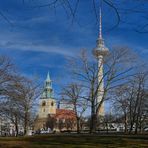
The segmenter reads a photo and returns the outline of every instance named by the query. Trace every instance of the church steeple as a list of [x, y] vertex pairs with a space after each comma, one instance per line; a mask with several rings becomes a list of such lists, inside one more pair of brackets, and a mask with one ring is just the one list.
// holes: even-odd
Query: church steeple
[[47, 74], [47, 77], [45, 81], [45, 87], [47, 88], [51, 88], [52, 90], [52, 82], [50, 78], [49, 71]]
[[45, 81], [43, 90], [42, 97], [40, 98], [44, 99], [48, 99], [53, 98], [53, 91], [52, 86], [52, 82], [50, 78], [49, 71], [47, 74], [47, 77]]
[[48, 70], [46, 81], [51, 81], [49, 73], [49, 72]]
[[44, 86], [43, 88], [41, 97], [40, 102], [39, 109], [38, 117], [37, 119], [38, 123], [39, 124], [35, 125], [36, 130], [37, 129], [45, 128], [46, 127], [46, 123], [48, 119], [49, 115], [55, 115], [56, 113], [56, 107], [57, 109], [56, 103], [56, 99], [54, 99], [53, 94], [52, 84], [52, 80], [50, 78], [49, 71], [47, 74], [46, 80], [45, 78]]

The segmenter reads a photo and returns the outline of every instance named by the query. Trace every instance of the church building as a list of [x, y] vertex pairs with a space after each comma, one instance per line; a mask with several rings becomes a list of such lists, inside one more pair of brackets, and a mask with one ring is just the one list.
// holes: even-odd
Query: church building
[[67, 130], [76, 130], [76, 117], [75, 112], [71, 109], [66, 108], [66, 104], [65, 107], [60, 108], [60, 105], [58, 109], [57, 100], [54, 98], [52, 85], [52, 81], [51, 81], [49, 73], [48, 72], [47, 76], [46, 80], [45, 80], [43, 89], [39, 104], [39, 110], [35, 121], [34, 128], [35, 131], [40, 130], [46, 130], [49, 128], [52, 130], [58, 131]]

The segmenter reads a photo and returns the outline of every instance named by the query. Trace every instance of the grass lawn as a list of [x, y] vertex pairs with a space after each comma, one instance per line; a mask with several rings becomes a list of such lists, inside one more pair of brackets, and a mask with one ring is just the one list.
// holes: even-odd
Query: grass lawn
[[148, 136], [144, 135], [144, 136], [136, 136], [116, 135], [81, 135], [69, 134], [65, 135], [61, 134], [63, 135], [44, 135], [28, 137], [3, 137], [0, 138], [0, 148], [80, 148], [78, 147], [83, 148], [148, 148]]

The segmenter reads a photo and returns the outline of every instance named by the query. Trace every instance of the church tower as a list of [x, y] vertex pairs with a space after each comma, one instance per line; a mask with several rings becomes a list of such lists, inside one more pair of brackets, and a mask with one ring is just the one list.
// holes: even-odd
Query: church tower
[[49, 74], [48, 72], [47, 77], [45, 81], [43, 90], [40, 101], [39, 112], [39, 118], [45, 118], [49, 116], [47, 115], [52, 115], [56, 114], [56, 102], [54, 98], [53, 99], [53, 95], [52, 82], [50, 78]]
[[36, 130], [44, 128], [46, 128], [46, 124], [49, 116], [55, 115], [56, 114], [56, 110], [57, 106], [56, 105], [56, 101], [53, 96], [52, 81], [51, 81], [49, 73], [48, 72], [47, 76], [46, 80], [45, 80], [43, 89], [39, 104], [39, 111], [35, 122], [34, 129]]
[[[101, 7], [100, 9], [100, 19], [99, 34], [97, 41], [96, 47], [93, 49], [93, 53], [97, 60], [98, 64], [98, 84], [99, 88], [98, 89], [97, 100], [96, 102], [98, 106], [101, 101], [104, 95], [104, 82], [103, 67], [104, 57], [108, 54], [109, 50], [106, 46], [105, 46], [103, 37], [102, 36], [102, 20]], [[100, 108], [100, 110], [98, 110], [97, 114], [102, 116], [104, 116], [104, 104], [102, 104]]]

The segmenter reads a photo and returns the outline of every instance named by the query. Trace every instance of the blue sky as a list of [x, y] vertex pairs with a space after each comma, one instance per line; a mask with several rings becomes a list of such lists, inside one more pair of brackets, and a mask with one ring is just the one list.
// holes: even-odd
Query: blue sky
[[[52, 80], [53, 78], [53, 85], [56, 93], [58, 93], [61, 87], [67, 78], [66, 59], [73, 56], [77, 56], [82, 48], [87, 49], [91, 54], [91, 50], [95, 47], [96, 40], [98, 33], [98, 25], [95, 17], [91, 0], [81, 0], [73, 23], [70, 15], [65, 13], [64, 9], [58, 4], [55, 10], [53, 7], [46, 7], [38, 8], [37, 6], [45, 4], [49, 2], [49, 0], [43, 0], [45, 1], [37, 0], [36, 1], [30, 0], [25, 0], [24, 2], [20, 0], [6, 0], [1, 3], [0, 8], [0, 12], [6, 16], [10, 22], [9, 24], [1, 15], [0, 18], [0, 54], [9, 56], [23, 74], [32, 77], [37, 75], [42, 82], [46, 77], [46, 75], [49, 70]], [[145, 22], [144, 18], [144, 14], [130, 13], [127, 10], [127, 13], [121, 14], [122, 22], [120, 22], [119, 26], [109, 32], [110, 28], [112, 28], [116, 21], [116, 16], [113, 10], [104, 4], [103, 5], [103, 36], [105, 40], [105, 43], [110, 49], [114, 46], [123, 45], [131, 48], [140, 55], [145, 61], [148, 57], [148, 49], [147, 51], [148, 43], [148, 33], [143, 33], [141, 34], [136, 32], [135, 29], [140, 28]], [[125, 1], [121, 1], [116, 4], [121, 10], [128, 9], [135, 7], [136, 9], [136, 3], [134, 4], [129, 1], [128, 6]], [[139, 5], [139, 9], [144, 9], [148, 8], [148, 5]], [[97, 13], [99, 10], [98, 3], [97, 5]], [[71, 4], [73, 6], [74, 2], [73, 0]], [[128, 24], [124, 22], [125, 20]]]

